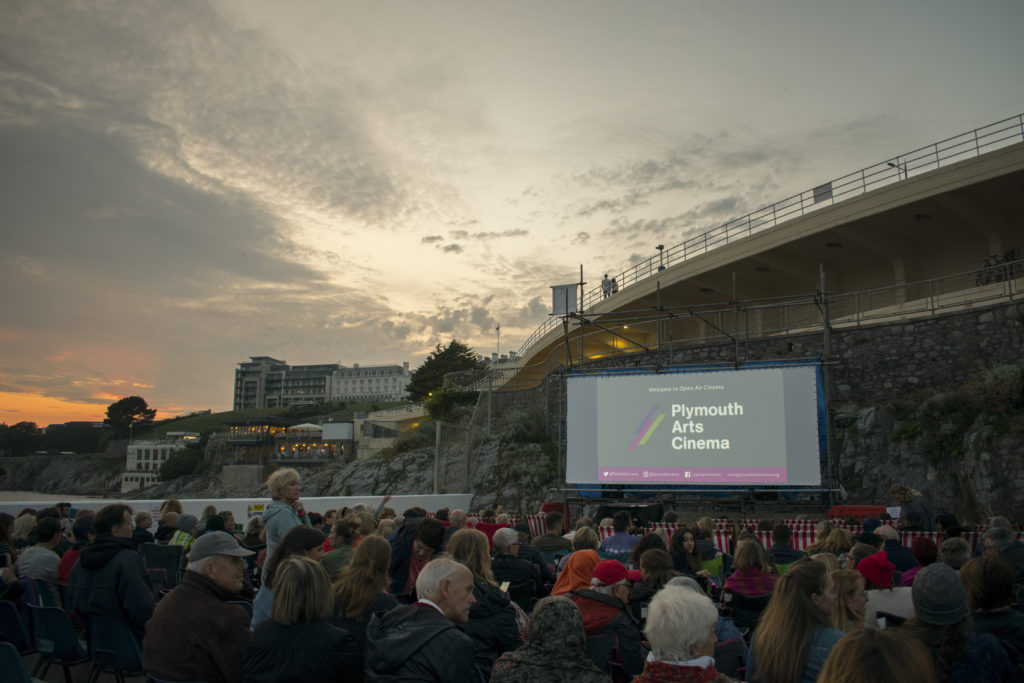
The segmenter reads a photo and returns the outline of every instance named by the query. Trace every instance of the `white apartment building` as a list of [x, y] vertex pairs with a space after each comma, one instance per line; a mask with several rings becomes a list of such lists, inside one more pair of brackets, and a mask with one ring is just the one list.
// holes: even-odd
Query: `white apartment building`
[[341, 365], [333, 374], [331, 385], [331, 401], [397, 401], [407, 398], [407, 386], [412, 378], [408, 362], [404, 362], [402, 366], [394, 365], [367, 366], [363, 367], [356, 363], [350, 368]]
[[199, 446], [200, 433], [195, 432], [166, 432], [162, 440], [139, 440], [127, 445], [126, 464], [121, 479], [121, 493], [144, 487], [157, 482], [161, 465], [172, 453], [185, 447]]

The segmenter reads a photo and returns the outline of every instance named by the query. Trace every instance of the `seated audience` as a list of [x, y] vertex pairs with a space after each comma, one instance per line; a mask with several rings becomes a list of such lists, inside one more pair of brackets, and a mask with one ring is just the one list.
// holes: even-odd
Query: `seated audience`
[[531, 599], [517, 602], [523, 609], [528, 611], [534, 600], [544, 595], [544, 585], [537, 567], [518, 556], [519, 534], [514, 529], [504, 528], [497, 531], [493, 538], [494, 553], [491, 563], [491, 567], [495, 580], [500, 584], [507, 581], [512, 586], [518, 587], [529, 586], [522, 589], [524, 593], [528, 592]]
[[875, 533], [884, 539], [883, 549], [888, 558], [889, 562], [893, 564], [896, 571], [904, 572], [917, 565], [917, 561], [910, 548], [903, 545], [900, 539], [900, 533], [893, 526], [883, 525]]
[[206, 681], [210, 683], [234, 683], [242, 680], [244, 654], [250, 642], [249, 619], [242, 606], [227, 603], [238, 599], [238, 593], [242, 589], [245, 564], [242, 558], [254, 553], [239, 546], [231, 536], [222, 531], [200, 536], [193, 545], [187, 569], [180, 584], [159, 602], [146, 628], [143, 650], [143, 666], [148, 673], [160, 679], [183, 681]]
[[935, 518], [936, 530], [941, 534], [940, 539], [943, 540], [956, 537], [960, 537], [963, 532], [963, 529], [960, 524], [955, 515], [949, 512], [939, 514]]
[[936, 563], [919, 571], [912, 588], [915, 617], [904, 626], [908, 634], [929, 648], [938, 671], [943, 678], [953, 683], [994, 683], [1011, 679], [1013, 668], [1009, 658], [997, 639], [991, 634], [973, 634], [968, 616], [967, 593], [958, 573], [944, 564]]
[[837, 556], [841, 566], [845, 564], [846, 558], [853, 546], [853, 538], [849, 531], [842, 528], [835, 528], [829, 535], [821, 548], [821, 552], [831, 553]]
[[[731, 617], [720, 614], [715, 627], [716, 637], [719, 642], [723, 642], [737, 638], [743, 637]], [[705, 589], [700, 586], [697, 581], [690, 577], [682, 576], [677, 576], [669, 580], [666, 585], [673, 586], [680, 586], [687, 589], [702, 595], [706, 595]], [[744, 642], [744, 652], [747, 652], [746, 642]]]
[[881, 683], [891, 681], [922, 683], [935, 683], [937, 680], [931, 656], [928, 650], [916, 641], [907, 637], [902, 630], [887, 630], [883, 631], [860, 629], [841, 639], [832, 649], [821, 672], [819, 681], [831, 683]]
[[275, 589], [269, 618], [257, 627], [245, 656], [244, 667], [244, 680], [248, 683], [307, 683], [311, 681], [335, 681], [339, 683], [352, 681], [352, 671], [363, 664], [353, 636], [347, 631], [331, 624], [326, 618], [332, 613], [331, 589], [328, 577], [321, 564], [297, 554], [282, 562], [276, 569]]
[[775, 564], [790, 564], [799, 559], [806, 557], [806, 553], [802, 551], [794, 549], [791, 544], [792, 533], [789, 527], [785, 524], [779, 523], [772, 528], [772, 545], [766, 552]]
[[177, 545], [182, 546], [185, 554], [187, 556], [193, 544], [198, 533], [198, 520], [194, 515], [188, 514], [183, 514], [178, 517], [178, 527], [168, 542], [169, 545]]
[[611, 634], [618, 642], [617, 663], [623, 666], [628, 674], [636, 676], [642, 672], [645, 654], [642, 646], [639, 625], [628, 608], [631, 581], [639, 579], [638, 572], [630, 572], [617, 560], [604, 560], [594, 568], [589, 588], [574, 590], [569, 597], [580, 610], [587, 635]]
[[555, 552], [563, 550], [572, 550], [572, 546], [570, 541], [562, 536], [564, 515], [562, 513], [553, 511], [545, 514], [545, 534], [536, 537], [532, 539], [532, 545], [542, 552]]
[[600, 539], [597, 531], [594, 528], [587, 526], [577, 528], [571, 540], [573, 552], [562, 557], [559, 561], [557, 569], [559, 573], [563, 570], [572, 554], [581, 550], [591, 549], [597, 551], [600, 546]]
[[55, 605], [61, 605], [60, 593], [57, 586], [59, 575], [60, 556], [54, 551], [61, 539], [61, 524], [59, 520], [52, 517], [46, 517], [39, 520], [36, 531], [36, 543], [22, 551], [17, 563], [18, 575], [22, 578], [34, 579], [45, 585], [41, 589], [49, 590]]
[[837, 604], [833, 616], [833, 626], [844, 633], [848, 633], [865, 627], [865, 622], [867, 599], [865, 579], [857, 570], [847, 569], [835, 571], [831, 573], [834, 582], [837, 599]]
[[809, 559], [824, 564], [830, 573], [841, 569], [838, 558], [834, 554], [828, 553], [816, 553], [812, 555], [809, 555]]
[[726, 579], [725, 588], [734, 593], [747, 596], [758, 596], [770, 594], [773, 590], [780, 577], [775, 573], [767, 554], [758, 539], [740, 540], [734, 561], [735, 572]]
[[986, 553], [994, 553], [1010, 570], [1015, 584], [1024, 584], [1024, 548], [1015, 540], [1015, 535], [1011, 529], [1004, 527], [993, 527], [984, 532], [983, 536]]
[[938, 558], [938, 549], [935, 543], [931, 538], [921, 536], [913, 539], [911, 546], [911, 550], [918, 564], [904, 572], [899, 581], [899, 586], [912, 586], [914, 577], [920, 569], [936, 562]]
[[892, 587], [895, 568], [883, 550], [860, 561], [857, 566], [857, 570], [864, 578], [868, 600], [865, 609], [865, 626], [870, 629], [879, 629], [879, 613], [886, 613], [901, 619], [908, 619], [914, 616], [913, 604], [910, 587]]
[[352, 680], [362, 680], [366, 628], [373, 615], [380, 616], [394, 608], [400, 603], [386, 591], [391, 581], [386, 570], [390, 566], [391, 546], [383, 537], [371, 536], [364, 540], [355, 551], [351, 562], [340, 574], [333, 583], [334, 603], [332, 623], [348, 631], [357, 643], [358, 662], [353, 668]]
[[714, 521], [709, 517], [705, 517], [698, 520], [697, 527], [695, 532], [696, 542], [696, 548], [701, 560], [705, 561], [713, 559], [721, 553], [712, 540], [716, 530]]
[[135, 526], [132, 536], [133, 541], [141, 548], [142, 544], [148, 542], [154, 542], [154, 535], [148, 530], [152, 527], [153, 521], [152, 514], [148, 511], [144, 510], [140, 510], [134, 514]]
[[612, 524], [614, 533], [603, 541], [600, 546], [599, 550], [609, 554], [621, 554], [630, 553], [634, 547], [641, 539], [629, 533], [629, 528], [632, 522], [629, 513], [623, 510], [619, 510], [613, 517]]
[[36, 516], [32, 513], [20, 514], [15, 520], [11, 537], [12, 542], [11, 546], [14, 550], [16, 554], [31, 546], [30, 538], [35, 530], [37, 521]]
[[250, 548], [265, 545], [265, 528], [261, 516], [255, 515], [247, 520], [244, 527], [244, 533], [242, 541], [243, 545]]
[[824, 550], [825, 544], [835, 528], [831, 522], [824, 520], [817, 523], [815, 530], [815, 542], [806, 547], [807, 556], [830, 551]]
[[407, 510], [406, 520], [390, 541], [392, 551], [390, 573], [392, 581], [390, 591], [400, 602], [411, 603], [416, 599], [415, 590], [416, 580], [419, 573], [430, 561], [434, 554], [441, 551], [445, 541], [445, 531], [442, 523], [433, 519], [427, 519], [423, 516], [409, 515]]
[[285, 534], [267, 560], [263, 572], [261, 585], [252, 603], [252, 615], [250, 627], [254, 630], [259, 624], [270, 616], [277, 568], [282, 562], [292, 556], [301, 555], [318, 562], [322, 560], [323, 554], [322, 545], [325, 537], [323, 533], [307, 526], [295, 526]]
[[589, 587], [594, 568], [602, 561], [595, 550], [586, 549], [576, 551], [570, 555], [568, 560], [551, 591], [551, 595], [562, 595], [570, 593], [575, 590]]
[[480, 679], [474, 665], [473, 641], [457, 627], [469, 621], [471, 608], [475, 603], [473, 574], [468, 568], [450, 559], [438, 558], [426, 564], [417, 576], [415, 593], [419, 598], [415, 604], [398, 606], [381, 616], [373, 616], [366, 631], [365, 672], [367, 681], [435, 681], [439, 683], [479, 683]]
[[58, 583], [62, 585], [68, 585], [72, 569], [78, 561], [82, 549], [94, 539], [93, 521], [93, 515], [86, 515], [75, 520], [72, 527], [72, 531], [75, 541], [73, 546], [62, 555], [58, 571]]
[[700, 681], [710, 683], [726, 683], [731, 679], [715, 671], [714, 654], [716, 641], [715, 626], [718, 615], [717, 609], [707, 597], [681, 587], [669, 586], [658, 592], [650, 603], [645, 633], [651, 646], [651, 653], [644, 665], [643, 673], [633, 679], [634, 683], [647, 683], [681, 681]]
[[126, 620], [137, 639], [142, 640], [147, 622], [153, 613], [153, 589], [146, 567], [132, 540], [132, 510], [125, 504], [111, 504], [100, 509], [93, 519], [94, 540], [82, 549], [78, 561], [71, 570], [69, 581], [70, 608], [84, 618], [90, 615], [118, 617]]
[[449, 514], [448, 525], [445, 530], [445, 545], [454, 533], [462, 529], [470, 526], [467, 513], [463, 510], [459, 509], [454, 509]]
[[491, 569], [491, 559], [488, 553], [488, 541], [485, 533], [472, 529], [463, 529], [451, 537], [446, 549], [453, 559], [465, 565], [474, 575], [473, 595], [475, 603], [470, 610], [469, 619], [463, 630], [473, 641], [475, 666], [484, 680], [488, 680], [493, 662], [504, 652], [512, 650], [523, 644], [516, 620], [516, 612], [507, 595], [499, 590]]
[[336, 577], [344, 567], [348, 565], [355, 551], [354, 545], [358, 535], [360, 520], [352, 514], [335, 522], [330, 529], [330, 535], [325, 543], [329, 545], [332, 549], [323, 556], [322, 562], [330, 577]]
[[699, 552], [699, 543], [696, 539], [694, 531], [689, 529], [677, 529], [671, 538], [669, 552], [673, 559], [674, 569], [684, 576], [689, 576], [704, 584], [710, 576], [710, 571], [703, 569], [702, 562]]
[[834, 583], [824, 564], [806, 559], [797, 561], [778, 582], [753, 638], [747, 670], [751, 680], [773, 683], [817, 680], [829, 652], [844, 634], [831, 626], [836, 600]]
[[1024, 614], [1012, 607], [1014, 600], [1014, 586], [1011, 572], [998, 558], [983, 556], [969, 560], [964, 564], [959, 574], [966, 590], [967, 602], [976, 633], [988, 633], [999, 639], [1017, 666], [1024, 664]]
[[639, 559], [640, 575], [641, 581], [633, 585], [629, 598], [629, 605], [634, 615], [641, 624], [645, 621], [649, 604], [655, 595], [673, 578], [680, 574], [674, 569], [672, 559], [668, 552], [662, 549], [654, 548], [644, 552]]
[[971, 549], [969, 544], [963, 537], [953, 537], [943, 540], [939, 547], [939, 560], [955, 570], [959, 570], [971, 557]]
[[640, 559], [644, 552], [651, 549], [659, 549], [667, 552], [668, 544], [661, 534], [656, 531], [645, 535], [635, 544], [629, 558], [628, 567], [634, 569], [640, 569]]

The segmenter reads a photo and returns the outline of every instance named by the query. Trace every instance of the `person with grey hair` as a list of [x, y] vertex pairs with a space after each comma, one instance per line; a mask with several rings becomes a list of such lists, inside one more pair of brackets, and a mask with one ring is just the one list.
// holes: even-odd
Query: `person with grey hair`
[[939, 548], [939, 561], [956, 570], [960, 570], [965, 563], [970, 559], [971, 551], [969, 543], [963, 537], [951, 537], [943, 541]]
[[633, 679], [634, 683], [653, 683], [663, 681], [697, 680], [706, 682], [727, 683], [730, 679], [716, 671], [713, 657], [716, 642], [715, 625], [719, 613], [709, 598], [679, 586], [667, 586], [656, 594], [649, 605], [645, 633], [651, 646], [651, 653], [644, 665], [643, 673]]
[[985, 532], [983, 536], [985, 547], [985, 552], [995, 554], [1010, 569], [1015, 584], [1024, 583], [1024, 549], [1017, 544], [1014, 532], [1009, 528], [1001, 526], [994, 526]]
[[250, 642], [249, 616], [241, 606], [231, 603], [239, 599], [238, 592], [242, 589], [245, 566], [243, 559], [255, 553], [240, 546], [233, 537], [222, 531], [213, 531], [198, 538], [192, 545], [188, 565], [181, 582], [174, 590], [160, 601], [146, 626], [143, 647], [143, 664], [145, 671], [160, 679], [184, 681], [196, 680], [238, 682], [242, 680], [243, 656]]
[[[718, 642], [723, 642], [737, 638], [741, 639], [745, 659], [748, 652], [748, 646], [741, 633], [730, 616], [719, 615], [715, 627], [716, 637]], [[676, 576], [669, 580], [666, 586], [676, 586], [688, 589], [701, 595], [706, 595], [705, 591], [695, 579], [687, 576]]]
[[528, 613], [534, 601], [545, 594], [543, 581], [537, 568], [528, 561], [518, 557], [519, 543], [519, 534], [515, 529], [505, 527], [496, 531], [492, 540], [494, 548], [494, 552], [491, 563], [491, 569], [495, 579], [499, 584], [509, 582], [509, 597]]
[[473, 574], [468, 568], [450, 559], [439, 558], [431, 561], [419, 572], [415, 586], [419, 599], [411, 605], [400, 605], [381, 616], [373, 615], [366, 631], [365, 672], [367, 681], [435, 681], [439, 683], [479, 683], [474, 665], [473, 641], [455, 625], [468, 623], [470, 610], [475, 603]]
[[468, 527], [468, 515], [463, 509], [454, 509], [449, 514], [449, 525], [445, 530], [445, 536], [444, 541], [445, 545], [455, 532]]
[[[617, 661], [630, 676], [637, 676], [642, 672], [645, 655], [638, 622], [628, 608], [631, 582], [640, 580], [640, 571], [627, 571], [623, 564], [615, 560], [606, 560], [597, 564], [592, 573], [590, 589], [573, 590], [568, 597], [578, 606], [582, 616], [587, 636], [609, 635], [618, 640], [619, 646], [616, 653], [607, 653], [608, 657], [617, 655]], [[595, 659], [595, 663], [600, 667], [607, 663]]]

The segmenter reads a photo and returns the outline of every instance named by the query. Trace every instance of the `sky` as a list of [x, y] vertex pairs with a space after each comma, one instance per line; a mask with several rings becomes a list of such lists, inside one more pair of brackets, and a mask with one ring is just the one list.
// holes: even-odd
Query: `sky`
[[234, 368], [251, 356], [267, 355], [293, 363], [420, 364], [435, 345], [458, 337], [483, 355], [517, 349], [549, 313], [550, 286], [577, 281], [581, 264], [589, 286], [691, 236], [765, 205], [904, 152], [1024, 112], [1024, 4], [1017, 0], [864, 2], [688, 0], [516, 2], [331, 0], [183, 2], [0, 0], [0, 422], [100, 420], [109, 402], [141, 394], [163, 417], [231, 406]]

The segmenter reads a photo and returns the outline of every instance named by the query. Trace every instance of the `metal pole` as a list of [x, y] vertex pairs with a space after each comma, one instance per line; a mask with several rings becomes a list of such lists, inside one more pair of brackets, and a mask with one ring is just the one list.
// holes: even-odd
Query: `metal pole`
[[660, 279], [657, 283], [657, 328], [658, 334], [657, 338], [658, 342], [658, 352], [660, 353], [662, 349], [662, 332], [661, 309], [661, 296]]
[[436, 422], [435, 455], [434, 462], [433, 485], [433, 494], [437, 495], [439, 491], [439, 482], [441, 431], [442, 421]]
[[487, 436], [491, 437], [492, 403], [493, 381], [493, 375], [489, 374], [488, 377], [489, 384], [488, 389], [487, 418]]
[[465, 458], [465, 492], [470, 493], [471, 473], [470, 446], [471, 434], [470, 427], [467, 426], [466, 433]]

